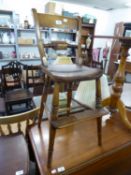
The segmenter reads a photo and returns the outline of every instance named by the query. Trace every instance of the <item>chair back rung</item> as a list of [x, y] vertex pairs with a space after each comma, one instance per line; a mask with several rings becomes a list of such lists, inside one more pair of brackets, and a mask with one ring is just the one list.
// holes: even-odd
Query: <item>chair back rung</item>
[[17, 132], [24, 132], [22, 133], [26, 134], [26, 132], [29, 126], [34, 124], [36, 121], [37, 116], [38, 118], [39, 111], [39, 107], [35, 108], [29, 111], [22, 113], [8, 116], [0, 117], [0, 134], [2, 135], [6, 135], [11, 134]]

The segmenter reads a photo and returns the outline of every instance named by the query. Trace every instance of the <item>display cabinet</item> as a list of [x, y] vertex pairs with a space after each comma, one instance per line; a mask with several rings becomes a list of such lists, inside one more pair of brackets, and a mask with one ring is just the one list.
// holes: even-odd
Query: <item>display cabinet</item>
[[29, 29], [17, 28], [17, 37], [18, 53], [19, 53], [18, 57], [20, 61], [39, 60], [39, 55], [36, 43], [35, 34], [35, 33], [34, 29]]
[[11, 11], [0, 10], [0, 61], [9, 61], [13, 59], [16, 59], [17, 57], [17, 51], [16, 34], [16, 28], [14, 22], [14, 13]]

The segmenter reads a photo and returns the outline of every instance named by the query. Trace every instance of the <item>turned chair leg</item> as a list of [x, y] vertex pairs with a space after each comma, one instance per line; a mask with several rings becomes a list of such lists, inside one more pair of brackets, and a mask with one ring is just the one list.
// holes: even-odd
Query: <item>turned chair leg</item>
[[71, 107], [72, 93], [72, 83], [70, 83], [68, 87], [67, 96], [67, 116], [71, 115], [70, 114]]
[[55, 138], [56, 129], [52, 126], [52, 121], [57, 119], [58, 115], [59, 101], [59, 84], [57, 83], [55, 83], [54, 88], [53, 98], [52, 105], [51, 117], [49, 121], [49, 127], [50, 125], [49, 132], [49, 142], [48, 151], [47, 166], [49, 168], [51, 168], [51, 165], [53, 150]]
[[49, 146], [48, 153], [47, 166], [50, 170], [51, 167], [51, 163], [52, 161], [53, 150], [55, 138], [56, 130], [51, 124], [50, 122], [50, 125], [49, 128], [50, 126], [49, 131]]
[[100, 118], [97, 118], [97, 133], [98, 141], [98, 145], [101, 146], [102, 144], [102, 117], [98, 117]]
[[48, 76], [45, 78], [45, 83], [42, 94], [41, 101], [40, 110], [38, 122], [38, 126], [40, 127], [43, 115], [45, 107], [46, 99], [47, 101], [48, 92], [49, 84], [50, 80]]
[[[101, 85], [100, 78], [96, 80], [96, 108], [101, 108]], [[102, 144], [102, 117], [101, 115], [98, 119], [97, 117], [97, 130], [98, 144], [100, 147]]]

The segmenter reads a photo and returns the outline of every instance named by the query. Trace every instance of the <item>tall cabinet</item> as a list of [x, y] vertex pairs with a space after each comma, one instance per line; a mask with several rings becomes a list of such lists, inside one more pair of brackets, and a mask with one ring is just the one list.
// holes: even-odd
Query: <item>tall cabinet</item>
[[[119, 57], [121, 46], [121, 44], [118, 39], [113, 39], [111, 49], [111, 51], [109, 63], [108, 74], [109, 74], [111, 78], [113, 78], [115, 71], [116, 68], [115, 67], [114, 61], [116, 61]], [[124, 26], [124, 22], [118, 22], [120, 23], [116, 23], [114, 32], [114, 36], [123, 36], [124, 31], [125, 27]]]
[[[81, 28], [81, 44], [82, 52], [82, 56], [84, 59], [84, 63], [87, 65], [91, 62], [92, 58], [92, 54], [93, 44], [94, 40], [93, 39], [95, 31], [95, 23], [83, 23], [82, 21]], [[90, 43], [87, 43], [88, 39], [90, 39]]]

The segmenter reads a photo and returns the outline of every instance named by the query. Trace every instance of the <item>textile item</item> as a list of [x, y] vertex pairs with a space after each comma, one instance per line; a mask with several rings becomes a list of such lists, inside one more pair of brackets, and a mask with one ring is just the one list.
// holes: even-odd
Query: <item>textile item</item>
[[93, 60], [95, 61], [99, 61], [99, 57], [101, 48], [94, 48], [93, 51]]
[[103, 49], [103, 58], [105, 58], [106, 59], [108, 55], [109, 51], [109, 48], [107, 47]]
[[71, 57], [65, 56], [58, 56], [56, 60], [55, 60], [53, 64], [73, 64], [73, 63], [71, 59]]
[[[78, 87], [75, 95], [74, 98], [81, 103], [90, 107], [94, 109], [96, 104], [96, 81], [94, 80], [90, 80], [88, 81], [84, 81], [80, 82], [80, 83]], [[102, 99], [104, 99], [110, 96], [110, 92], [108, 84], [107, 77], [106, 75], [103, 75], [100, 80], [101, 82], [101, 91]]]

